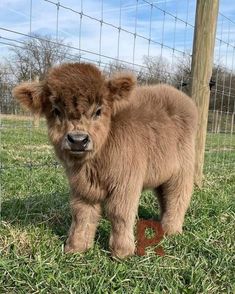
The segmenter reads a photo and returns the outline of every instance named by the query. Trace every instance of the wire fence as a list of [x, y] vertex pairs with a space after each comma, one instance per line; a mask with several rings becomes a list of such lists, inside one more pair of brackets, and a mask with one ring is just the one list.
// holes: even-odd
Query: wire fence
[[217, 166], [222, 174], [228, 167], [233, 173], [235, 165], [235, 140], [234, 131], [235, 99], [235, 70], [234, 66], [235, 50], [235, 22], [222, 13], [218, 14], [217, 31], [214, 55], [214, 65], [212, 78], [215, 84], [212, 89], [208, 117], [208, 142], [213, 141], [211, 148], [206, 151], [209, 153], [208, 160], [208, 166], [212, 171]]
[[[192, 0], [167, 0], [149, 1], [145, 0], [113, 1], [102, 0], [98, 1], [57, 1], [47, 0], [31, 1], [25, 0], [17, 4], [4, 5], [6, 17], [12, 20], [10, 23], [2, 21], [0, 28], [0, 42], [1, 60], [0, 79], [1, 127], [2, 131], [1, 140], [1, 172], [7, 180], [7, 173], [14, 173], [16, 180], [18, 174], [24, 175], [29, 195], [38, 192], [35, 188], [38, 180], [38, 175], [34, 169], [41, 169], [43, 178], [43, 171], [50, 170], [52, 174], [60, 168], [45, 137], [45, 120], [41, 120], [39, 126], [35, 127], [35, 119], [18, 107], [10, 93], [14, 85], [23, 80], [42, 79], [51, 65], [63, 62], [86, 61], [95, 63], [99, 66], [108, 74], [121, 69], [131, 70], [136, 73], [139, 83], [150, 84], [162, 82], [171, 84], [188, 94], [191, 75], [190, 70], [193, 41], [196, 1]], [[220, 167], [235, 167], [235, 147], [234, 124], [235, 102], [235, 77], [234, 62], [235, 40], [235, 22], [219, 12], [214, 63], [212, 78], [210, 83], [211, 93], [208, 120], [208, 137], [206, 149], [206, 170], [210, 172]], [[3, 189], [11, 191], [11, 185], [18, 185], [4, 181]]]

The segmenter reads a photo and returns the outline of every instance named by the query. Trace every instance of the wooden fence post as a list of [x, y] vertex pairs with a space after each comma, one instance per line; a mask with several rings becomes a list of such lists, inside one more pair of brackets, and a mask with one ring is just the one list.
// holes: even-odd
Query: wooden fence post
[[190, 90], [192, 99], [197, 103], [199, 117], [198, 130], [196, 140], [196, 150], [195, 173], [195, 184], [200, 187], [202, 186], [204, 156], [207, 127], [210, 92], [209, 85], [212, 73], [214, 50], [216, 31], [219, 4], [219, 0], [197, 0], [196, 18], [195, 22], [194, 39], [191, 72], [192, 77]]

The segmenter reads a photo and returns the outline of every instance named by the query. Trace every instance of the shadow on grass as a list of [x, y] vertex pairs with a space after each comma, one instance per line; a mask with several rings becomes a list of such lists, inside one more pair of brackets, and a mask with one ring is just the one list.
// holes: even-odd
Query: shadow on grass
[[138, 210], [138, 214], [139, 218], [148, 219], [153, 219], [151, 220], [159, 221], [160, 219], [159, 215], [156, 213], [157, 211], [158, 210], [154, 211], [150, 210], [152, 209], [147, 208], [144, 206], [140, 205]]
[[[68, 192], [52, 194], [35, 195], [27, 198], [13, 198], [2, 202], [2, 207], [1, 220], [9, 223], [14, 226], [31, 228], [29, 227], [40, 227], [44, 230], [47, 228], [51, 229], [53, 233], [57, 235], [62, 242], [65, 242], [71, 222], [71, 217], [69, 205], [69, 196]], [[103, 218], [102, 219], [96, 233], [96, 240], [102, 249], [108, 249], [108, 241], [111, 227], [110, 222]], [[156, 213], [140, 204], [138, 212], [139, 218], [159, 220], [159, 219]]]
[[63, 193], [49, 194], [41, 194], [28, 197], [24, 198], [16, 198], [16, 197], [6, 200], [2, 202], [2, 212], [1, 216], [3, 221], [9, 222], [13, 225], [29, 227], [32, 226], [40, 226], [44, 227], [48, 226], [56, 234], [60, 237], [66, 235], [71, 219], [69, 208], [69, 196], [67, 192]]

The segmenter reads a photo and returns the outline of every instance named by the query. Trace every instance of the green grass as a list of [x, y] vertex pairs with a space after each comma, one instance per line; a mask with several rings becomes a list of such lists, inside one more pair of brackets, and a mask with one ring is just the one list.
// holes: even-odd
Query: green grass
[[[22, 121], [3, 120], [1, 134], [1, 180], [2, 186], [0, 240], [0, 293], [143, 293], [235, 293], [234, 247], [235, 235], [234, 231], [235, 219], [235, 177], [234, 173], [235, 155], [235, 137], [229, 135], [209, 134], [207, 139], [205, 174], [205, 183], [202, 190], [195, 189], [190, 208], [187, 214], [183, 235], [164, 239], [161, 244], [165, 252], [165, 257], [155, 256], [153, 247], [147, 250], [147, 255], [143, 257], [134, 256], [124, 261], [111, 260], [107, 245], [110, 228], [108, 220], [102, 220], [97, 232], [95, 245], [93, 249], [84, 254], [63, 255], [63, 246], [71, 219], [68, 205], [69, 191], [67, 181], [62, 168], [54, 164], [56, 160], [47, 139], [46, 130], [43, 125], [40, 129], [30, 129], [30, 122]], [[145, 218], [158, 218], [158, 213], [154, 197], [149, 191], [142, 194], [138, 217]], [[223, 149], [219, 148], [218, 144], [223, 145]]]

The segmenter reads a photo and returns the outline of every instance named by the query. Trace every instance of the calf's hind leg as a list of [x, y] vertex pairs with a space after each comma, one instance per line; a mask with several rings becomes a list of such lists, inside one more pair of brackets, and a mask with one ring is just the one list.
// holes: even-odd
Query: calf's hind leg
[[193, 187], [193, 175], [192, 171], [185, 171], [181, 170], [178, 174], [173, 175], [169, 180], [156, 189], [156, 191], [161, 211], [161, 220], [162, 226], [166, 234], [169, 235], [179, 233], [181, 233], [184, 220], [185, 214], [189, 205], [192, 193]]

